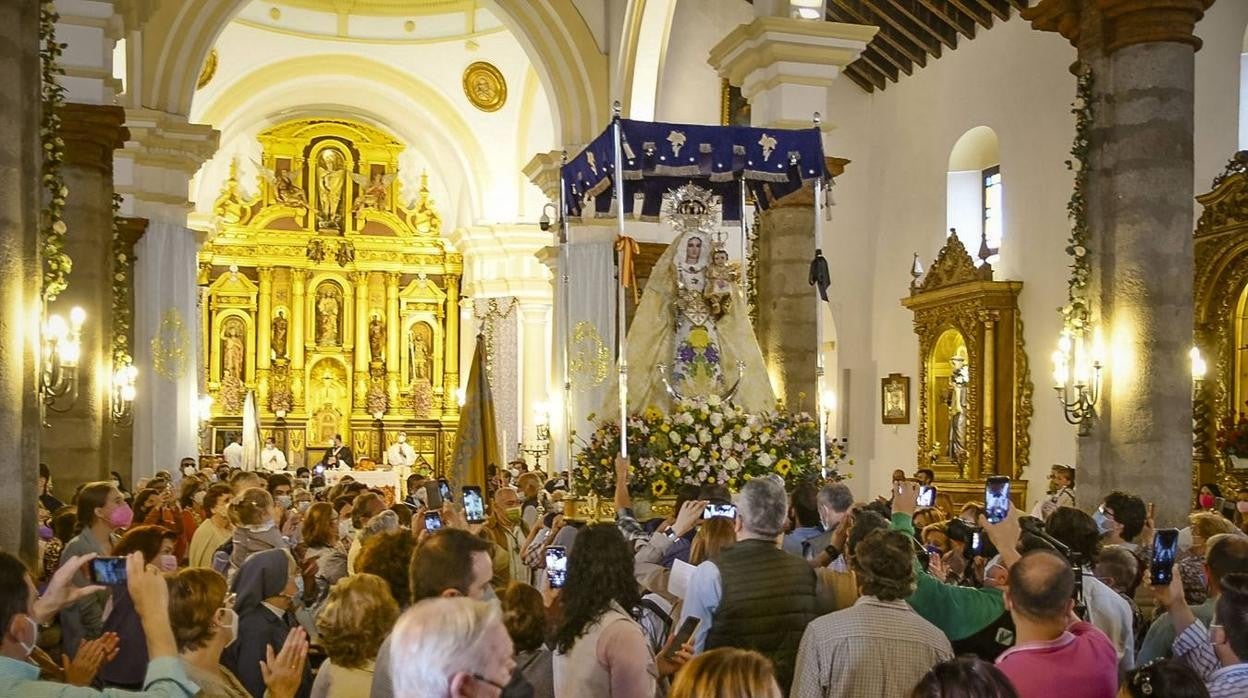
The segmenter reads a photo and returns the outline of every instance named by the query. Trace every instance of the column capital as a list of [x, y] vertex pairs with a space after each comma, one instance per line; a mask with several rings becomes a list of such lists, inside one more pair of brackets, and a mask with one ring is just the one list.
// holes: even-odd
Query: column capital
[[[1215, 0], [1042, 0], [1037, 4], [1019, 12], [1036, 30], [1057, 32], [1077, 48], [1100, 44], [1107, 55], [1125, 47], [1142, 43], [1165, 42], [1187, 43], [1197, 50], [1203, 45], [1201, 39], [1194, 35], [1194, 27]], [[1083, 33], [1088, 26], [1100, 26], [1100, 37], [1089, 37]]]
[[257, 266], [257, 272], [258, 280], [262, 283], [269, 283], [272, 279], [273, 268], [268, 266]]
[[127, 130], [123, 125], [126, 119], [125, 111], [117, 106], [71, 103], [64, 104], [61, 110], [62, 127], [61, 135], [65, 142], [65, 155], [67, 164], [95, 169], [105, 172], [112, 172], [113, 167], [114, 151], [123, 145], [127, 136]]
[[119, 217], [118, 222], [118, 232], [124, 245], [133, 261], [133, 248], [146, 232], [149, 222], [147, 219], [134, 217]]
[[190, 123], [185, 116], [149, 109], [137, 108], [124, 111], [129, 135], [123, 148], [116, 153], [115, 164], [116, 171], [115, 180], [117, 191], [127, 197], [122, 209], [126, 213], [161, 219], [185, 225], [189, 203], [187, 194], [190, 180], [200, 168], [217, 150], [220, 133], [210, 126]]
[[397, 291], [401, 276], [399, 272], [386, 272], [386, 284], [388, 289], [394, 289]]
[[537, 153], [523, 166], [522, 171], [525, 176], [546, 195], [547, 199], [557, 205], [559, 200], [559, 180], [564, 150], [553, 150], [548, 152]]
[[354, 271], [349, 274], [350, 278], [357, 287], [362, 287], [367, 285], [369, 273], [365, 271]]

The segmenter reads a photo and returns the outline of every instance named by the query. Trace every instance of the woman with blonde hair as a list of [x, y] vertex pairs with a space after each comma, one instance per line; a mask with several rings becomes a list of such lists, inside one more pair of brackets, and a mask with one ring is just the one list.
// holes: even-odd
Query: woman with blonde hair
[[698, 529], [690, 548], [689, 564], [696, 566], [707, 560], [717, 562], [722, 551], [736, 543], [735, 523], [734, 519], [716, 517], [702, 522]]
[[312, 687], [312, 698], [344, 698], [369, 695], [372, 686], [374, 665], [381, 645], [393, 627], [399, 615], [399, 609], [385, 580], [373, 574], [357, 573], [334, 584], [324, 605], [316, 617], [316, 624], [328, 659], [321, 666]]
[[776, 681], [772, 665], [769, 660], [757, 652], [733, 648], [719, 648], [698, 655], [677, 674], [668, 698], [779, 698], [783, 695]]

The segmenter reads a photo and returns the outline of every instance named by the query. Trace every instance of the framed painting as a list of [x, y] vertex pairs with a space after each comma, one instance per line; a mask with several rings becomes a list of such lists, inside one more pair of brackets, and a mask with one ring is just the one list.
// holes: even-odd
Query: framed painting
[[721, 102], [720, 109], [722, 126], [751, 126], [750, 104], [747, 99], [743, 96], [739, 87], [732, 86], [727, 79], [721, 79]]
[[896, 373], [892, 373], [881, 379], [881, 418], [884, 425], [910, 424], [910, 377]]

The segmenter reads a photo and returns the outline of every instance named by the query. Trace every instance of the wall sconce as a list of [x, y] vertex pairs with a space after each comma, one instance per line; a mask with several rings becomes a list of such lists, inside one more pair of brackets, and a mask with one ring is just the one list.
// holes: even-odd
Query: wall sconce
[[39, 388], [42, 409], [63, 414], [73, 408], [78, 396], [78, 365], [81, 354], [81, 330], [86, 318], [86, 312], [80, 307], [75, 307], [71, 309], [68, 323], [61, 315], [46, 316], [41, 333], [41, 366]]
[[136, 382], [138, 371], [136, 367], [131, 364], [127, 363], [116, 370], [113, 377], [110, 411], [114, 422], [121, 426], [130, 426], [133, 422], [133, 403], [136, 397]]
[[793, 18], [814, 21], [823, 21], [826, 16], [826, 12], [824, 0], [790, 0], [790, 13]]
[[1091, 432], [1091, 427], [1100, 393], [1102, 362], [1096, 346], [1090, 350], [1085, 346], [1082, 337], [1072, 339], [1068, 332], [1064, 332], [1059, 336], [1058, 346], [1052, 355], [1054, 388], [1068, 423], [1078, 426], [1078, 436], [1088, 436]]
[[1212, 462], [1213, 456], [1209, 449], [1210, 407], [1204, 398], [1207, 367], [1206, 363], [1198, 347], [1193, 346], [1189, 353], [1193, 382], [1192, 422], [1193, 426], [1193, 460], [1200, 462]]

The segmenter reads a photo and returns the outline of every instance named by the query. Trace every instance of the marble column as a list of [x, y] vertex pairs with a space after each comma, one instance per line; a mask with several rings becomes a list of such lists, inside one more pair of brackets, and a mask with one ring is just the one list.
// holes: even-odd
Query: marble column
[[49, 428], [41, 445], [41, 456], [69, 491], [82, 483], [105, 479], [111, 464], [112, 418], [110, 409], [112, 366], [111, 346], [112, 332], [113, 265], [112, 240], [113, 152], [125, 142], [125, 111], [119, 107], [68, 103], [62, 112], [65, 159], [63, 172], [68, 192], [64, 214], [67, 227], [66, 252], [75, 263], [68, 279], [68, 287], [48, 309], [66, 317], [74, 306], [86, 311], [86, 321], [82, 327], [77, 399], [66, 412], [47, 411]]
[[[119, 221], [119, 233], [122, 240], [123, 252], [128, 256], [130, 272], [128, 294], [125, 302], [129, 310], [131, 320], [126, 336], [131, 357], [135, 355], [135, 329], [134, 325], [135, 291], [135, 284], [133, 272], [136, 259], [135, 246], [140, 242], [148, 227], [148, 219], [133, 217], [122, 217]], [[112, 462], [109, 469], [119, 472], [127, 482], [133, 481], [132, 468], [134, 454], [133, 441], [133, 411], [137, 405], [131, 404], [132, 416], [128, 423], [114, 423], [111, 447]]]
[[[41, 435], [36, 378], [40, 281], [39, 226], [41, 149], [39, 136], [40, 108], [39, 24], [40, 4], [37, 0], [14, 0], [0, 5], [0, 80], [5, 87], [0, 96], [0, 155], [0, 258], [5, 260], [5, 274], [0, 275], [0, 329], [8, 340], [0, 343], [0, 397], [7, 409], [0, 410], [0, 440], [9, 445], [0, 454], [0, 477], [8, 485], [0, 489], [0, 507], [5, 513], [5, 525], [0, 526], [0, 548], [17, 554], [29, 564], [36, 563], [36, 484]], [[73, 491], [58, 487], [57, 494], [65, 498]]]
[[1076, 69], [1092, 70], [1094, 115], [1087, 192], [1092, 272], [1089, 295], [1095, 324], [1106, 346], [1101, 399], [1091, 434], [1079, 440], [1078, 460], [1081, 500], [1089, 506], [1113, 489], [1131, 491], [1156, 504], [1158, 525], [1180, 525], [1190, 505], [1192, 481], [1191, 378], [1188, 354], [1193, 341], [1193, 187], [1194, 51], [1201, 46], [1193, 27], [1214, 0], [1044, 0], [1023, 14], [1037, 29], [1061, 32], [1078, 50]]
[[536, 443], [537, 406], [547, 401], [548, 376], [550, 368], [547, 340], [548, 325], [551, 306], [547, 303], [521, 303], [519, 309], [520, 313], [522, 338], [522, 402], [521, 423], [522, 431], [517, 440], [527, 444]]
[[460, 276], [448, 275], [445, 280], [447, 297], [445, 310], [446, 316], [444, 359], [444, 387], [443, 410], [447, 418], [457, 417], [459, 412], [458, 392], [459, 388], [460, 344], [460, 317], [457, 311], [460, 307]]

